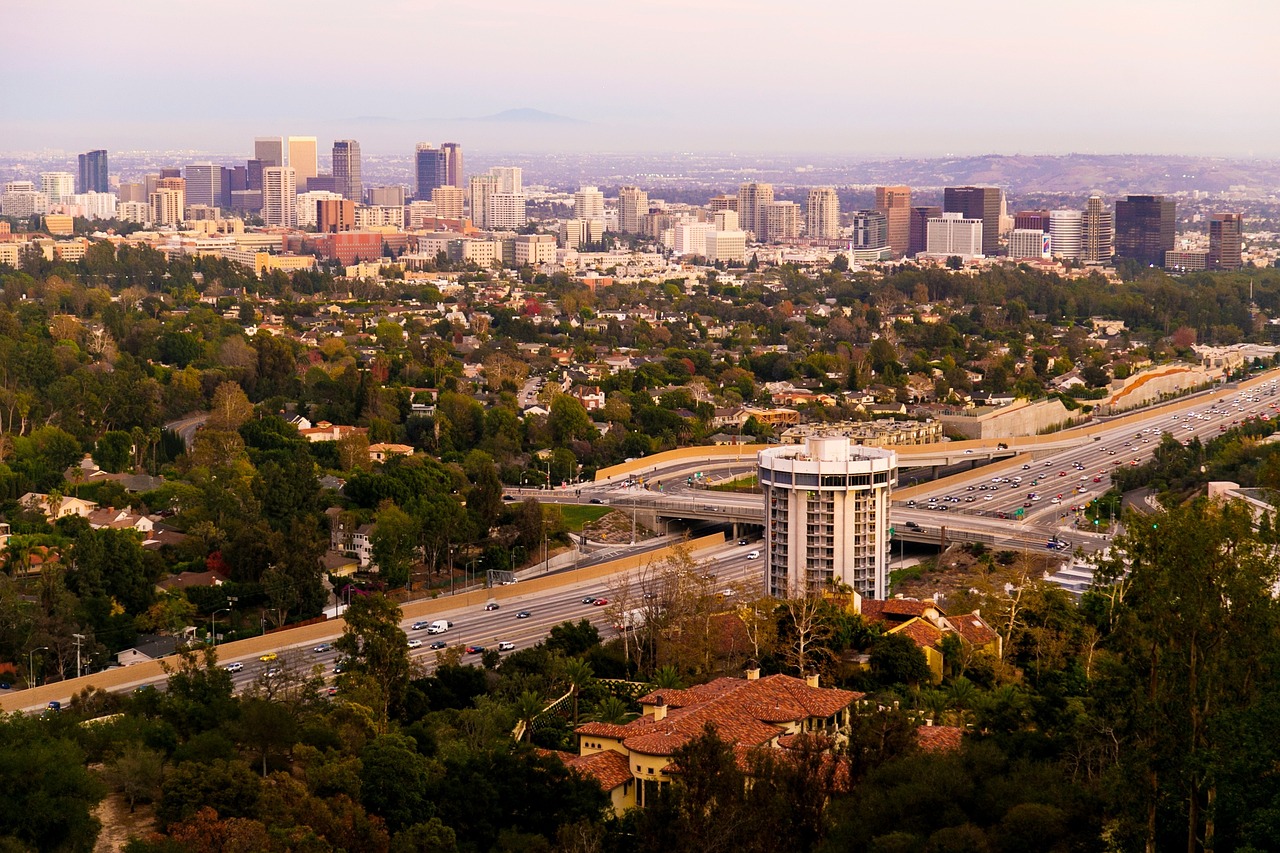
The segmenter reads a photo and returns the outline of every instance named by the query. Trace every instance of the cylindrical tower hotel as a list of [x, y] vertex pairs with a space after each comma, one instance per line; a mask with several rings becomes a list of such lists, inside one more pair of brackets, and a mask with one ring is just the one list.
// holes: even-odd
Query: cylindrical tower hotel
[[884, 598], [887, 591], [890, 492], [897, 480], [897, 460], [895, 451], [855, 445], [846, 437], [809, 437], [804, 444], [768, 448], [758, 454], [759, 480], [765, 496], [765, 563], [768, 591], [773, 595], [785, 598], [828, 587], [833, 580], [839, 580], [867, 598]]

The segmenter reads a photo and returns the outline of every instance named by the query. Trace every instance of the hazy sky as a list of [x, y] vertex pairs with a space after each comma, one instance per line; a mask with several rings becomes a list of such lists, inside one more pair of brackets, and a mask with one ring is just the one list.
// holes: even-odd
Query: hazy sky
[[[1171, 153], [1280, 157], [1280, 71], [1273, 54], [1280, 18], [1277, 0], [808, 0], [536, 0], [341, 0], [113, 0], [2, 1], [5, 44], [0, 53], [0, 151], [60, 148], [248, 150], [253, 135], [308, 135], [357, 138], [370, 153], [404, 151], [418, 140], [454, 139], [479, 150], [684, 150], [830, 152], [872, 156], [989, 153]], [[533, 108], [581, 120], [582, 125], [456, 121], [514, 108]]]

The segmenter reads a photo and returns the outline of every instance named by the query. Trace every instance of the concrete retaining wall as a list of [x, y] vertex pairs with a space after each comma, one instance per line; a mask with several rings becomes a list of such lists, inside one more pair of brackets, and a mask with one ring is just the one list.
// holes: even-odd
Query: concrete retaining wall
[[1032, 436], [1061, 425], [1080, 415], [1067, 409], [1059, 399], [1053, 398], [1032, 403], [1025, 400], [1017, 400], [1012, 404], [974, 416], [956, 415], [944, 415], [941, 419], [945, 428], [971, 439], [988, 439]]

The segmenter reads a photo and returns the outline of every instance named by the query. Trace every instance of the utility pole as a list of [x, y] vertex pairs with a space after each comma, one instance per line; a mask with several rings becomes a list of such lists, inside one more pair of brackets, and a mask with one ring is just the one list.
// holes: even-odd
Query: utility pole
[[85, 638], [84, 634], [75, 633], [73, 636], [76, 642], [75, 641], [77, 656], [77, 678], [82, 675], [81, 656], [81, 648], [82, 642]]

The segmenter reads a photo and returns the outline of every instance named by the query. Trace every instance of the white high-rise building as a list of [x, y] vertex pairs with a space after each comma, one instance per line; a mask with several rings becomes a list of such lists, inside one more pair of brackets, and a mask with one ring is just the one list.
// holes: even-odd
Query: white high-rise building
[[1051, 239], [1051, 247], [1053, 256], [1077, 261], [1081, 257], [1084, 232], [1084, 215], [1081, 210], [1050, 210], [1049, 221], [1049, 231]]
[[737, 212], [732, 210], [719, 210], [714, 212], [713, 218], [716, 231], [735, 231], [739, 230], [739, 217]]
[[838, 195], [833, 187], [817, 187], [809, 189], [805, 214], [805, 231], [807, 236], [814, 239], [833, 240], [839, 238], [840, 228], [840, 215]]
[[122, 221], [146, 224], [151, 223], [151, 207], [148, 203], [137, 201], [118, 202], [115, 217]]
[[489, 197], [493, 194], [499, 192], [500, 182], [496, 176], [490, 174], [474, 175], [470, 180], [470, 212], [473, 223], [481, 229], [487, 229], [491, 227], [488, 223], [488, 217]]
[[289, 227], [297, 227], [297, 205], [296, 182], [294, 170], [289, 167], [270, 167], [263, 169], [263, 201], [262, 216], [265, 224]]
[[758, 216], [761, 223], [761, 228], [756, 237], [763, 242], [795, 239], [799, 236], [802, 219], [800, 206], [794, 202], [786, 201], [771, 201], [760, 205]]
[[1088, 199], [1083, 218], [1083, 230], [1081, 260], [1088, 264], [1103, 264], [1109, 262], [1114, 252], [1114, 225], [1112, 215], [1101, 196], [1094, 194]]
[[76, 175], [69, 172], [44, 172], [40, 174], [41, 190], [49, 199], [51, 204], [58, 204], [62, 203], [69, 197], [76, 193]]
[[1051, 256], [1051, 248], [1055, 240], [1051, 235], [1038, 228], [1015, 229], [1010, 233], [1009, 244], [1009, 258], [1014, 259], [1042, 259]]
[[759, 241], [764, 239], [762, 235], [766, 228], [763, 206], [774, 201], [774, 192], [772, 184], [751, 182], [742, 184], [739, 188], [737, 195], [737, 210], [742, 228], [753, 233]]
[[604, 220], [604, 194], [594, 186], [583, 186], [574, 195], [574, 218], [582, 220]]
[[498, 192], [508, 194], [518, 194], [523, 193], [522, 168], [514, 166], [499, 166], [490, 168], [489, 173], [498, 179]]
[[602, 220], [591, 220], [572, 219], [562, 222], [560, 232], [562, 248], [578, 249], [587, 244], [600, 243], [603, 239], [604, 230]]
[[526, 198], [523, 192], [508, 193], [504, 192], [495, 192], [488, 195], [486, 214], [487, 212], [486, 229], [507, 229], [520, 228], [527, 224], [527, 210]]
[[[746, 233], [736, 228], [721, 230], [712, 230], [705, 235], [706, 252], [705, 257], [709, 263], [746, 263]], [[724, 211], [729, 214], [734, 211]]]
[[406, 222], [409, 229], [422, 229], [428, 219], [434, 219], [437, 215], [437, 205], [431, 201], [422, 201], [416, 200], [409, 203], [406, 207]]
[[117, 197], [114, 193], [100, 192], [87, 192], [85, 193], [78, 193], [70, 197], [66, 204], [76, 208], [76, 214], [88, 219], [110, 219], [116, 217], [117, 203]]
[[834, 582], [843, 582], [865, 597], [883, 599], [888, 593], [889, 528], [890, 494], [897, 481], [897, 455], [891, 450], [854, 445], [847, 437], [808, 437], [804, 445], [787, 445], [769, 448], [758, 453], [758, 471], [765, 502], [765, 576], [767, 592], [777, 597], [794, 597], [829, 590]]
[[343, 197], [340, 193], [329, 191], [308, 191], [296, 194], [295, 213], [295, 223], [298, 228], [316, 227], [318, 223], [318, 203], [327, 200], [342, 201]]
[[379, 205], [363, 205], [355, 207], [354, 214], [354, 224], [355, 230], [368, 230], [382, 228], [389, 228], [404, 229], [404, 207], [396, 205], [389, 206]]
[[638, 234], [642, 229], [642, 218], [648, 214], [649, 206], [648, 195], [646, 191], [634, 186], [622, 186], [619, 191], [618, 212], [618, 230], [625, 233]]
[[960, 213], [944, 213], [939, 217], [928, 219], [926, 225], [926, 250], [924, 254], [943, 257], [958, 256], [964, 259], [982, 257], [983, 237], [983, 219], [967, 219]]
[[712, 223], [694, 222], [676, 223], [673, 227], [673, 241], [672, 248], [675, 255], [679, 257], [688, 256], [706, 256], [708, 235], [716, 230]]
[[25, 218], [49, 212], [49, 196], [35, 189], [35, 185], [30, 181], [13, 181], [5, 183], [3, 193], [0, 197], [0, 214], [12, 217]]

